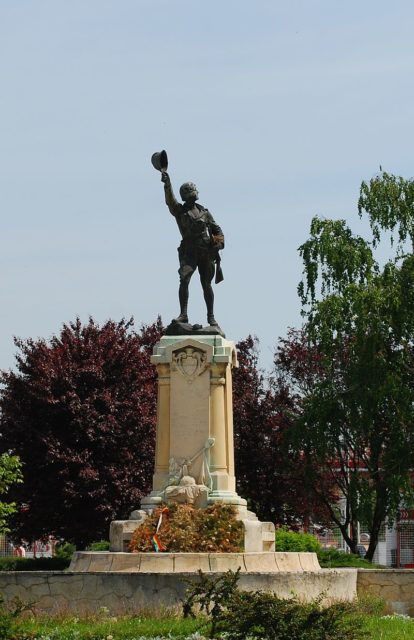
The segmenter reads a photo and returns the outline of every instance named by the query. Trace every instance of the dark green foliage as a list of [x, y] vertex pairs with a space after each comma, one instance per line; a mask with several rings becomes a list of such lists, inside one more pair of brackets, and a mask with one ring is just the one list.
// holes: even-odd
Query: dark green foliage
[[[357, 522], [364, 522], [370, 535], [367, 559], [372, 560], [382, 523], [395, 519], [402, 500], [410, 503], [412, 495], [410, 472], [414, 455], [414, 256], [398, 253], [382, 267], [373, 257], [372, 245], [378, 243], [382, 231], [394, 232], [397, 228], [400, 247], [408, 239], [414, 240], [414, 182], [383, 173], [368, 183], [362, 183], [358, 211], [368, 213], [373, 233], [373, 243], [352, 234], [343, 221], [313, 219], [309, 239], [299, 249], [304, 262], [304, 277], [299, 289], [306, 321], [302, 339], [296, 339], [303, 346], [300, 358], [286, 373], [278, 353], [276, 362], [292, 386], [301, 386], [304, 391], [297, 405], [295, 427], [292, 431], [292, 449], [303, 452], [307, 467], [307, 483], [330, 512], [331, 519], [338, 527], [351, 550], [357, 551]], [[332, 484], [345, 501], [345, 508], [340, 511], [331, 499]]]
[[304, 280], [299, 284], [298, 291], [303, 305], [316, 299], [317, 291], [316, 287], [319, 279], [321, 280], [321, 295], [328, 295], [333, 291], [341, 292], [349, 284], [356, 282], [364, 282], [371, 278], [375, 265], [374, 259], [369, 245], [363, 238], [353, 235], [350, 229], [346, 225], [344, 220], [333, 220], [314, 217], [311, 223], [309, 240], [298, 248], [304, 264]]
[[313, 552], [319, 552], [321, 549], [321, 545], [318, 539], [311, 534], [291, 531], [284, 527], [276, 529], [275, 541], [276, 543], [276, 551], [282, 551]]
[[[20, 460], [17, 456], [13, 456], [8, 453], [2, 453], [0, 456], [0, 497], [2, 497], [8, 493], [13, 484], [19, 484], [23, 482], [23, 478], [21, 468], [22, 466]], [[17, 511], [15, 502], [6, 502], [0, 501], [0, 533], [6, 533], [10, 531], [7, 525], [8, 517]]]
[[238, 591], [230, 602], [219, 622], [221, 631], [225, 631], [229, 640], [245, 640], [248, 635], [258, 639], [275, 640], [355, 640], [365, 637], [362, 631], [362, 621], [355, 613], [352, 606], [344, 603], [332, 605], [328, 607], [322, 607], [319, 602], [307, 603], [301, 603], [294, 599], [288, 600], [280, 599], [270, 593], [258, 592], [242, 592]]
[[212, 577], [206, 576], [200, 569], [198, 573], [199, 580], [187, 580], [186, 582], [190, 585], [186, 593], [186, 598], [183, 604], [183, 614], [185, 618], [190, 616], [195, 618], [195, 610], [200, 613], [206, 614], [210, 618], [211, 622], [210, 637], [213, 638], [220, 623], [230, 602], [234, 599], [237, 592], [237, 583], [239, 578], [240, 568], [236, 572], [228, 571], [222, 575]]
[[317, 552], [319, 563], [321, 568], [350, 567], [370, 569], [374, 569], [382, 566], [374, 564], [366, 560], [355, 554], [344, 552], [334, 548], [330, 549], [321, 549]]
[[358, 209], [361, 217], [364, 212], [368, 214], [373, 236], [374, 247], [380, 242], [381, 231], [386, 230], [391, 232], [391, 238], [393, 242], [395, 230], [398, 234], [398, 242], [402, 245], [409, 238], [413, 244], [414, 236], [414, 179], [407, 180], [400, 176], [395, 176], [382, 171], [368, 182], [363, 181], [361, 185], [360, 196], [358, 203]]
[[110, 548], [110, 542], [106, 540], [102, 540], [91, 543], [86, 550], [89, 551], [108, 551]]
[[364, 637], [361, 618], [352, 604], [342, 603], [323, 608], [320, 602], [302, 603], [293, 598], [289, 600], [280, 599], [272, 594], [259, 591], [253, 592], [238, 591], [237, 583], [240, 574], [229, 571], [220, 577], [209, 578], [199, 571], [199, 581], [187, 581], [190, 585], [183, 607], [184, 616], [193, 615], [195, 607], [208, 616], [211, 622], [210, 637], [216, 637], [216, 633], [224, 633], [228, 640], [244, 640], [249, 637], [266, 640], [358, 640]]
[[373, 564], [357, 555], [352, 553], [347, 553], [335, 548], [323, 549], [319, 541], [315, 536], [305, 533], [290, 531], [283, 527], [276, 529], [276, 551], [299, 552], [313, 552], [317, 553], [319, 563], [322, 568], [347, 567], [364, 568], [378, 568], [380, 565]]
[[67, 569], [70, 563], [70, 559], [62, 557], [55, 557], [47, 558], [49, 557], [33, 558], [11, 557], [0, 557], [0, 571], [59, 571]]
[[68, 561], [70, 563], [74, 552], [76, 551], [76, 547], [73, 543], [67, 542], [61, 542], [56, 545], [55, 550], [55, 557]]

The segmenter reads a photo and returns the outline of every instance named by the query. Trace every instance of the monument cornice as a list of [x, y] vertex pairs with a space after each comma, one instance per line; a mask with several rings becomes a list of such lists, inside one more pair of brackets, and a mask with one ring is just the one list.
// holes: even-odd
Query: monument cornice
[[163, 336], [155, 347], [151, 358], [151, 362], [156, 365], [170, 363], [172, 359], [173, 352], [190, 347], [204, 351], [206, 354], [207, 363], [212, 364], [229, 363], [233, 367], [238, 367], [237, 354], [235, 343], [220, 336], [200, 335], [196, 337], [170, 336]]

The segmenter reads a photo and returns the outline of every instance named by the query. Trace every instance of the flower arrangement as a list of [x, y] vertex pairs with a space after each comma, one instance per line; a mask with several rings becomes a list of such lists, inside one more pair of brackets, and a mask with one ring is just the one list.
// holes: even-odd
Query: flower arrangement
[[[166, 509], [157, 509], [137, 528], [132, 537], [129, 547], [131, 552], [151, 552], [155, 550], [170, 552], [221, 552], [226, 553], [239, 552], [243, 550], [244, 533], [242, 522], [236, 519], [236, 509], [231, 505], [215, 504], [203, 509], [197, 509], [190, 505], [173, 505]], [[162, 519], [161, 526], [157, 529], [162, 511]], [[156, 536], [156, 547], [153, 541]]]

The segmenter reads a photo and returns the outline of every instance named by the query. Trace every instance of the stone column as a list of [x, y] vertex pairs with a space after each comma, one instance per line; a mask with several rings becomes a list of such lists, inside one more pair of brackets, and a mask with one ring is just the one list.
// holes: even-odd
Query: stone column
[[169, 366], [165, 364], [157, 364], [158, 380], [157, 413], [156, 447], [155, 454], [155, 470], [153, 478], [153, 488], [156, 490], [162, 490], [168, 480], [169, 461], [170, 433], [170, 375]]
[[173, 483], [174, 470], [185, 468], [186, 474], [194, 479], [196, 484], [206, 487], [207, 503], [219, 502], [237, 505], [243, 511], [246, 507], [246, 501], [238, 496], [235, 490], [232, 399], [232, 367], [237, 366], [237, 357], [234, 343], [219, 336], [198, 335], [186, 337], [164, 336], [154, 348], [152, 361], [157, 367], [159, 377], [155, 472], [153, 478], [153, 492], [141, 501], [141, 508], [148, 511], [165, 500], [164, 489]]

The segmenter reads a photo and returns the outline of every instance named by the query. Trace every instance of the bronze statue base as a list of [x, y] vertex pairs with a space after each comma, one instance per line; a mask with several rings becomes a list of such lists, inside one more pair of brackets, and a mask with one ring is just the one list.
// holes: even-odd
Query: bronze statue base
[[165, 335], [175, 336], [204, 335], [219, 335], [225, 339], [225, 335], [221, 328], [217, 325], [213, 326], [208, 325], [203, 327], [202, 325], [198, 324], [194, 324], [178, 322], [176, 320], [172, 320], [168, 326], [165, 331]]

